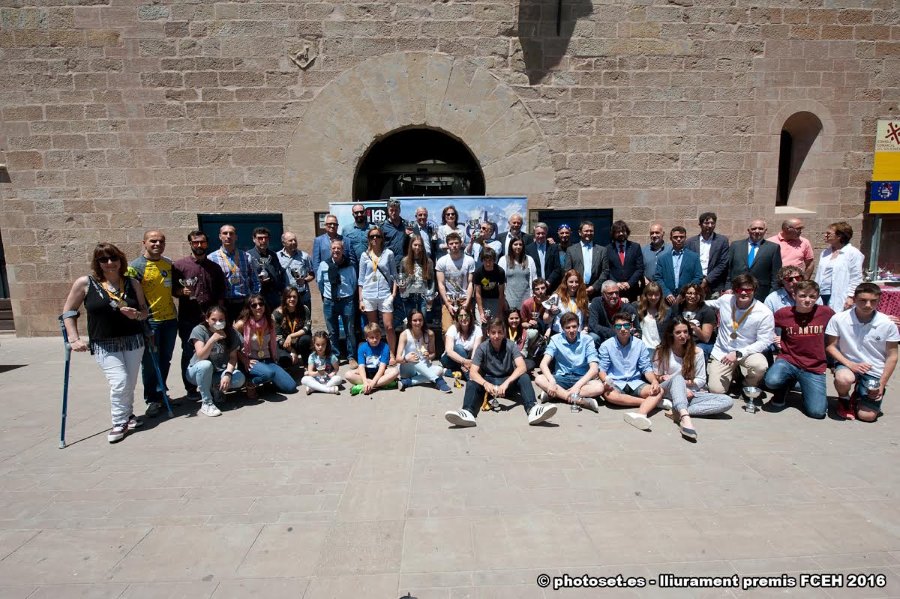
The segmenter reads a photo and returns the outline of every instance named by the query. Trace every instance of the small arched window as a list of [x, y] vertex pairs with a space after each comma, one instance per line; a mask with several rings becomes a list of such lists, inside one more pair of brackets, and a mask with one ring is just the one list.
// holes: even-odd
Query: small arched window
[[814, 113], [804, 111], [793, 114], [784, 123], [781, 133], [778, 172], [776, 206], [787, 206], [793, 186], [810, 151], [823, 128], [822, 122]]

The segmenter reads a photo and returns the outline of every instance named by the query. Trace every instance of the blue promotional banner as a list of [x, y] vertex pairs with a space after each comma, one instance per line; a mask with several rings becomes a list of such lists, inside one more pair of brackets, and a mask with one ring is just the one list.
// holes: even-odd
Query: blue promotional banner
[[442, 212], [445, 207], [452, 204], [456, 208], [459, 215], [459, 222], [465, 224], [468, 220], [478, 219], [482, 221], [489, 220], [497, 225], [496, 235], [508, 230], [508, 218], [514, 214], [522, 215], [524, 221], [523, 230], [525, 232], [528, 223], [527, 208], [527, 197], [523, 196], [438, 196], [436, 197], [400, 197], [392, 198], [401, 202], [401, 216], [410, 221], [415, 221], [415, 213], [418, 207], [423, 207], [428, 210], [429, 220], [438, 225], [442, 224], [441, 219]]
[[870, 200], [873, 201], [897, 201], [900, 196], [900, 182], [892, 181], [874, 181], [871, 183]]

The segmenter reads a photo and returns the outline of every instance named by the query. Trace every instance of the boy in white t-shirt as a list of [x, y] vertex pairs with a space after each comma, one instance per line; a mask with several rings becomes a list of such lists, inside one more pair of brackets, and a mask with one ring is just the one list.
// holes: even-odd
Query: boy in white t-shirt
[[838, 364], [835, 370], [835, 387], [838, 394], [838, 415], [846, 419], [858, 419], [867, 422], [873, 422], [882, 414], [881, 405], [886, 385], [892, 375], [898, 360], [898, 344], [900, 332], [888, 316], [875, 310], [882, 292], [876, 284], [863, 283], [857, 286], [854, 295], [854, 308], [839, 313], [833, 317], [826, 327], [826, 351]]
[[473, 258], [463, 254], [461, 237], [458, 233], [452, 232], [447, 235], [446, 240], [449, 253], [438, 260], [435, 267], [437, 286], [443, 304], [442, 319], [442, 329], [445, 333], [453, 323], [457, 313], [461, 310], [471, 312], [471, 308], [473, 293], [472, 274], [475, 269], [475, 262]]

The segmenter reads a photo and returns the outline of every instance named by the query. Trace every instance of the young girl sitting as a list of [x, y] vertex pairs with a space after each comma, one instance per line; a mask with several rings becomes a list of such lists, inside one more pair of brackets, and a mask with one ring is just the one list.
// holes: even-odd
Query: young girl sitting
[[305, 385], [307, 396], [314, 391], [338, 395], [340, 391], [338, 386], [345, 380], [337, 374], [338, 366], [338, 358], [333, 354], [328, 334], [324, 331], [318, 331], [313, 336], [313, 352], [309, 355], [306, 374], [301, 380], [301, 384]]
[[400, 369], [400, 376], [399, 387], [402, 392], [405, 387], [427, 383], [432, 383], [441, 391], [448, 394], [452, 391], [443, 378], [441, 365], [431, 362], [435, 354], [434, 333], [424, 327], [424, 314], [416, 309], [409, 313], [407, 329], [401, 333], [398, 345], [397, 359]]

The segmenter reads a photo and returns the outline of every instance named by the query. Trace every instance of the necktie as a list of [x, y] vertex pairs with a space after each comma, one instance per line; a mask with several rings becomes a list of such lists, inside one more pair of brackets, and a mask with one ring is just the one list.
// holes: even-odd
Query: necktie
[[757, 244], [751, 244], [750, 249], [748, 256], [748, 267], [752, 267], [755, 260], [757, 249]]
[[620, 260], [620, 262], [624, 267], [625, 259], [625, 251], [624, 244], [619, 244], [619, 248], [618, 252]]

